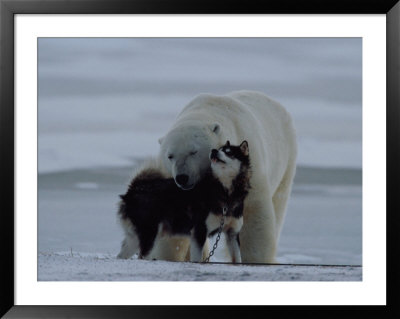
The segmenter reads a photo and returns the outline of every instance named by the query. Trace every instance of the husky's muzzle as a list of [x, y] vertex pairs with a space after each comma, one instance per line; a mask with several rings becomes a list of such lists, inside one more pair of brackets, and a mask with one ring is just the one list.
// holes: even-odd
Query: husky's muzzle
[[217, 162], [226, 163], [226, 162], [220, 159], [219, 156], [219, 151], [215, 149], [212, 149], [210, 153], [210, 160], [213, 162]]

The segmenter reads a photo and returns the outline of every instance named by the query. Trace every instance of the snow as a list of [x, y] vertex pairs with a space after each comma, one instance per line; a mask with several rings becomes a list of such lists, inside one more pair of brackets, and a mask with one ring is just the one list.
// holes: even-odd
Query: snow
[[100, 254], [87, 254], [68, 252], [63, 253], [39, 254], [39, 273], [38, 280], [43, 281], [339, 281], [362, 281], [362, 268], [357, 266], [328, 266], [292, 265], [240, 265], [216, 263], [203, 264], [201, 263], [154, 261], [140, 260], [136, 258], [128, 260], [116, 260], [114, 255]]

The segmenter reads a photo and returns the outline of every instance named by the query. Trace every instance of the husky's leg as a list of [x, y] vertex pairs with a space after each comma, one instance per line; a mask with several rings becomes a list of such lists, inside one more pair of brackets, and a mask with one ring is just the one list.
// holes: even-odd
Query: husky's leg
[[232, 263], [241, 263], [240, 243], [239, 236], [239, 232], [241, 228], [242, 223], [242, 219], [243, 218], [239, 219], [235, 228], [231, 228], [225, 233], [226, 241], [226, 245], [230, 253], [232, 259]]
[[226, 235], [226, 243], [230, 253], [232, 259], [232, 263], [241, 263], [240, 244], [239, 239], [239, 235], [238, 233], [228, 232]]
[[243, 216], [239, 217], [241, 218], [233, 218], [229, 228], [225, 232], [226, 241], [226, 245], [230, 253], [232, 260], [233, 263], [241, 263], [240, 243], [239, 238], [239, 233], [243, 225]]
[[202, 261], [203, 249], [205, 242], [207, 238], [207, 228], [204, 223], [199, 225], [196, 225], [192, 231], [191, 241], [190, 248], [190, 261], [193, 262], [200, 262]]
[[127, 259], [133, 256], [133, 254], [138, 252], [139, 248], [139, 246], [138, 241], [136, 236], [132, 236], [128, 234], [127, 234], [121, 245], [121, 249], [118, 255], [117, 254], [117, 258], [122, 259]]
[[141, 235], [141, 237], [139, 234], [140, 242], [140, 251], [139, 258], [142, 259], [147, 259], [147, 258], [154, 246], [154, 245], [156, 238], [159, 234], [162, 227], [161, 225], [152, 225], [151, 227], [147, 228], [146, 233]]

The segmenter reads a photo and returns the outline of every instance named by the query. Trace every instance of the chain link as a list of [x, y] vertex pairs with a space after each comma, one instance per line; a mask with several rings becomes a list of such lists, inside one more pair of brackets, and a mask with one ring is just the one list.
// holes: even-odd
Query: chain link
[[214, 242], [213, 248], [210, 252], [208, 257], [204, 259], [203, 263], [208, 263], [211, 257], [214, 255], [214, 251], [217, 249], [218, 243], [220, 239], [223, 228], [225, 221], [226, 212], [227, 210], [225, 206], [223, 209], [223, 213], [221, 219], [219, 228], [215, 243]]

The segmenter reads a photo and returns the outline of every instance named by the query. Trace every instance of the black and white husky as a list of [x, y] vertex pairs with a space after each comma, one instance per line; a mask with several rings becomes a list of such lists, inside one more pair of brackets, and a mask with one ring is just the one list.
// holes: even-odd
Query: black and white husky
[[216, 234], [220, 228], [222, 215], [226, 214], [223, 229], [227, 245], [232, 257], [232, 262], [241, 262], [239, 235], [243, 222], [243, 206], [250, 187], [250, 164], [248, 144], [245, 140], [238, 146], [231, 145], [228, 140], [225, 145], [218, 149], [211, 150], [210, 154], [211, 166], [205, 177], [191, 190], [183, 190], [177, 187], [173, 178], [166, 178], [160, 170], [149, 168], [143, 170], [133, 178], [126, 193], [121, 196], [118, 213], [125, 235], [118, 258], [129, 258], [135, 253], [139, 253], [139, 259], [147, 256], [153, 247], [156, 237], [164, 235], [175, 236], [187, 235], [191, 237], [190, 260], [194, 262], [201, 262], [203, 247], [207, 237]]

